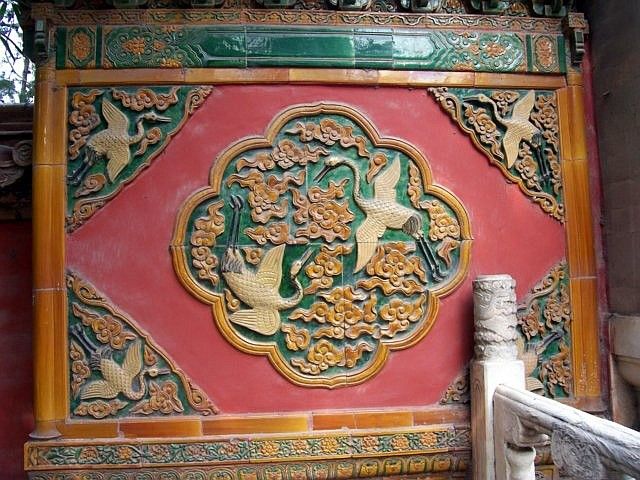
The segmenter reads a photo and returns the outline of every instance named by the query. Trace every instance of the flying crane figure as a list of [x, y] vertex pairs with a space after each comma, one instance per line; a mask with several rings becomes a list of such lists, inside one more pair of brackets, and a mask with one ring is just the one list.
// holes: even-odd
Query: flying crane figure
[[354, 175], [354, 181], [353, 196], [356, 203], [367, 216], [356, 231], [357, 253], [357, 259], [354, 273], [360, 271], [368, 262], [375, 253], [379, 240], [388, 228], [402, 231], [415, 239], [428, 264], [432, 278], [436, 281], [443, 280], [445, 276], [440, 267], [430, 246], [426, 241], [422, 230], [423, 220], [420, 213], [397, 202], [395, 189], [400, 177], [401, 167], [399, 155], [394, 162], [384, 171], [377, 176], [374, 181], [374, 198], [365, 198], [361, 192], [361, 176], [357, 165], [348, 158], [331, 157], [325, 161], [325, 166], [313, 180], [319, 181], [331, 170], [343, 165], [351, 169]]
[[231, 199], [232, 216], [231, 227], [226, 250], [222, 258], [221, 267], [222, 275], [230, 289], [240, 300], [252, 308], [238, 310], [230, 315], [229, 320], [263, 335], [272, 335], [278, 331], [281, 323], [279, 311], [295, 307], [302, 299], [304, 294], [302, 285], [296, 277], [312, 253], [311, 249], [306, 250], [302, 257], [293, 263], [290, 269], [289, 276], [296, 289], [296, 293], [292, 297], [282, 298], [279, 293], [282, 277], [282, 265], [286, 244], [279, 245], [266, 252], [256, 272], [248, 269], [237, 246], [241, 212], [243, 205], [242, 198], [232, 194]]
[[110, 182], [114, 181], [121, 172], [131, 161], [130, 145], [140, 142], [145, 135], [143, 121], [160, 122], [171, 122], [170, 118], [151, 112], [140, 115], [136, 121], [137, 132], [134, 136], [129, 134], [129, 121], [126, 115], [116, 107], [109, 100], [104, 99], [102, 103], [102, 115], [106, 120], [107, 128], [93, 135], [87, 142], [86, 153], [82, 163], [77, 170], [68, 176], [68, 180], [71, 185], [79, 185], [82, 179], [90, 168], [100, 159], [107, 158], [107, 175]]
[[[122, 364], [118, 364], [112, 357], [112, 350], [107, 346], [97, 346], [89, 339], [81, 326], [77, 324], [70, 328], [70, 332], [85, 349], [91, 353], [89, 364], [92, 369], [100, 371], [104, 379], [89, 382], [80, 392], [81, 399], [101, 398], [106, 399], [114, 398], [120, 393], [132, 400], [140, 400], [146, 393], [146, 384], [143, 379], [144, 375], [148, 374], [152, 377], [171, 373], [169, 369], [149, 368], [143, 368], [143, 360], [140, 340], [136, 340], [130, 344], [126, 351]], [[136, 378], [139, 388], [134, 388]]]
[[[514, 104], [510, 118], [505, 118], [499, 113], [497, 105], [492, 99], [483, 94], [474, 95], [466, 98], [466, 100], [476, 100], [480, 102], [487, 103], [492, 106], [495, 118], [506, 128], [502, 141], [502, 145], [506, 155], [506, 164], [507, 168], [511, 168], [514, 164], [517, 158], [520, 144], [523, 140], [529, 142], [532, 146], [537, 147], [537, 142], [533, 143], [533, 139], [539, 137], [541, 134], [540, 130], [529, 120], [530, 115], [535, 103], [535, 93], [531, 89], [524, 97], [520, 99]], [[545, 168], [541, 164], [541, 170]]]

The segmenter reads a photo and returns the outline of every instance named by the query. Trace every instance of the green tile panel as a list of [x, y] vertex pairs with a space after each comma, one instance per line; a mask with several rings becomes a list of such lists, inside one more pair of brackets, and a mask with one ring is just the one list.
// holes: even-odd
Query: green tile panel
[[547, 34], [527, 34], [508, 32], [438, 30], [379, 27], [256, 26], [252, 25], [214, 26], [200, 25], [148, 25], [144, 26], [59, 27], [57, 38], [57, 66], [61, 69], [112, 68], [277, 67], [371, 68], [376, 69], [497, 72], [565, 73], [563, 36]]

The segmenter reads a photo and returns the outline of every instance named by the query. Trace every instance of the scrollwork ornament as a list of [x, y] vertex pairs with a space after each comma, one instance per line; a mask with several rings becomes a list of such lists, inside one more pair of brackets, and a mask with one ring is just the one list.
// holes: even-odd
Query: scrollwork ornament
[[569, 295], [569, 280], [566, 261], [563, 260], [552, 267], [542, 280], [537, 283], [518, 308], [519, 349], [519, 358], [524, 361], [527, 378], [527, 388], [553, 398], [570, 396], [573, 378], [571, 356], [571, 303]]
[[514, 183], [549, 215], [563, 223], [565, 219], [559, 149], [557, 101], [553, 92], [498, 90], [481, 90], [440, 87], [428, 89], [442, 107], [471, 139], [478, 149], [486, 155], [492, 165], [497, 166], [509, 181]]
[[447, 388], [440, 400], [439, 404], [468, 404], [470, 401], [470, 381], [469, 370], [467, 366], [464, 371], [464, 372], [457, 376], [451, 384]]
[[579, 436], [569, 427], [565, 425], [555, 425], [551, 437], [551, 450], [554, 463], [567, 475], [576, 478], [587, 480], [599, 480], [605, 477], [606, 470], [601, 461], [597, 451], [593, 446], [581, 440]]

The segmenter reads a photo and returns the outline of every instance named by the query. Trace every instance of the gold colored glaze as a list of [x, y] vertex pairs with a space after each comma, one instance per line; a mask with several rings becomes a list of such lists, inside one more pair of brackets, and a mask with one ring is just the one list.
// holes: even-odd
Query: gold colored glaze
[[572, 356], [571, 363], [575, 366], [573, 388], [578, 407], [592, 408], [600, 406], [601, 387], [600, 370], [598, 297], [593, 228], [589, 187], [589, 168], [587, 160], [586, 133], [582, 87], [572, 86], [557, 91], [560, 122], [560, 138], [563, 154], [562, 173], [565, 185], [565, 200], [567, 215], [567, 258], [570, 275], [570, 293], [575, 320], [572, 324]]
[[132, 94], [116, 89], [112, 90], [112, 97], [116, 100], [120, 100], [124, 107], [136, 111], [141, 111], [147, 108], [154, 108], [159, 111], [164, 111], [179, 101], [177, 94], [179, 87], [173, 87], [168, 94], [159, 94], [149, 88], [141, 88], [136, 93]]
[[155, 419], [151, 421], [132, 419], [123, 420], [118, 424], [120, 437], [136, 439], [155, 438], [163, 437], [166, 438], [173, 438], [173, 443], [187, 438], [194, 438], [202, 435], [202, 422], [199, 418], [187, 417], [179, 417], [179, 419]]
[[[341, 411], [331, 411], [286, 415], [280, 414], [239, 416], [222, 414], [194, 419], [201, 423], [201, 433], [185, 432], [184, 418], [180, 417], [117, 421], [104, 419], [99, 422], [70, 421], [57, 423], [58, 428], [65, 439], [80, 438], [105, 438], [123, 436], [149, 436], [176, 438], [182, 435], [188, 436], [201, 435], [231, 435], [267, 433], [284, 433], [293, 432], [308, 433], [312, 431], [337, 430], [344, 428], [379, 429], [444, 424], [469, 425], [468, 408], [453, 405], [446, 407], [429, 407], [416, 409], [383, 410], [371, 410], [348, 413]], [[370, 433], [380, 434], [380, 429]], [[153, 425], [160, 425], [160, 428], [153, 429]], [[198, 430], [190, 425], [189, 430]]]
[[69, 116], [69, 122], [73, 127], [69, 133], [69, 144], [68, 153], [70, 159], [75, 159], [79, 154], [81, 148], [87, 143], [87, 139], [90, 133], [100, 122], [100, 118], [95, 109], [93, 103], [98, 96], [103, 94], [105, 90], [93, 89], [87, 93], [78, 92], [74, 93], [71, 102], [73, 109]]
[[253, 309], [241, 309], [234, 312], [228, 317], [231, 322], [244, 326], [263, 335], [273, 335], [280, 327], [280, 316], [278, 311], [292, 308], [300, 302], [303, 296], [303, 288], [295, 276], [298, 272], [292, 273], [292, 279], [296, 288], [296, 292], [292, 297], [282, 298], [279, 293], [280, 286], [282, 279], [282, 267], [285, 245], [279, 245], [266, 252], [256, 272], [247, 269], [241, 256], [233, 253], [234, 257], [232, 261], [238, 262], [241, 266], [239, 271], [227, 271], [222, 274], [233, 293], [243, 302]]
[[358, 281], [357, 287], [372, 291], [378, 286], [386, 296], [400, 292], [407, 296], [423, 292], [428, 281], [427, 272], [418, 257], [410, 254], [414, 252], [415, 246], [402, 242], [387, 242], [386, 244], [378, 246], [366, 269], [371, 278]]
[[195, 230], [190, 238], [190, 243], [192, 247], [191, 252], [193, 259], [192, 264], [197, 270], [199, 278], [209, 280], [213, 286], [218, 285], [219, 277], [216, 270], [219, 264], [219, 260], [212, 250], [216, 239], [224, 230], [224, 216], [220, 211], [224, 204], [223, 200], [210, 205], [207, 210], [207, 215], [199, 218], [194, 222]]
[[87, 378], [89, 378], [91, 372], [85, 353], [76, 342], [72, 341], [70, 343], [70, 349], [69, 356], [72, 361], [71, 369], [72, 375], [71, 388], [71, 392], [74, 396], [78, 395], [82, 386]]
[[127, 406], [127, 402], [116, 399], [112, 399], [108, 401], [98, 399], [91, 402], [82, 402], [74, 411], [75, 415], [88, 416], [99, 420], [115, 414]]
[[555, 67], [557, 68], [558, 60], [555, 49], [554, 39], [546, 36], [541, 36], [535, 40], [534, 47], [537, 59], [540, 64], [545, 70], [549, 70]]
[[355, 218], [354, 213], [350, 210], [348, 201], [339, 202], [335, 199], [344, 197], [345, 189], [348, 179], [343, 179], [337, 184], [331, 180], [326, 190], [316, 186], [308, 186], [306, 196], [293, 189], [293, 204], [297, 209], [293, 216], [295, 224], [305, 224], [307, 225], [296, 229], [295, 236], [301, 242], [307, 243], [307, 239], [316, 239], [321, 238], [328, 242], [333, 242], [336, 238], [347, 240], [352, 232], [349, 225]]
[[302, 84], [324, 84], [375, 85], [397, 87], [426, 87], [437, 86], [460, 87], [558, 89], [566, 86], [565, 76], [556, 75], [544, 75], [510, 74], [463, 72], [433, 72], [385, 70], [333, 69], [303, 68], [288, 68], [204, 69], [195, 68], [191, 69], [130, 69], [58, 70], [55, 74], [57, 83], [65, 86], [88, 85], [99, 87], [108, 87], [112, 85], [134, 85], [145, 84], [164, 85], [187, 84], [279, 84], [283, 83]]
[[168, 380], [160, 383], [151, 381], [149, 385], [150, 398], [139, 403], [132, 409], [132, 413], [141, 413], [147, 415], [157, 411], [167, 415], [176, 413], [179, 414], [185, 411], [181, 401], [178, 396], [178, 387], [175, 382]]
[[34, 407], [35, 429], [31, 434], [32, 438], [54, 438], [60, 435], [55, 423], [65, 417], [65, 411], [61, 411], [59, 397], [60, 387], [65, 387], [64, 370], [59, 361], [60, 352], [67, 352], [64, 337], [58, 334], [65, 323], [64, 264], [64, 232], [60, 215], [64, 216], [64, 163], [63, 150], [57, 150], [64, 130], [59, 128], [61, 106], [56, 103], [65, 98], [64, 89], [55, 89], [55, 70], [51, 62], [38, 66], [36, 74], [36, 103], [34, 115], [33, 172], [33, 316], [34, 327], [33, 340], [34, 364]]
[[[404, 142], [391, 138], [382, 138], [368, 120], [356, 111], [347, 106], [320, 103], [289, 108], [281, 114], [268, 126], [264, 137], [250, 137], [229, 147], [213, 165], [209, 178], [210, 187], [201, 189], [187, 199], [179, 211], [171, 245], [174, 268], [182, 284], [197, 298], [212, 306], [213, 316], [222, 334], [230, 343], [243, 352], [258, 355], [266, 355], [277, 370], [295, 384], [303, 386], [322, 386], [330, 388], [361, 383], [372, 377], [381, 369], [387, 358], [390, 350], [407, 348], [419, 342], [429, 331], [436, 317], [439, 306], [439, 298], [448, 295], [462, 282], [468, 269], [471, 239], [471, 235], [467, 212], [453, 194], [444, 188], [434, 184], [426, 159], [416, 148]], [[451, 279], [424, 293], [423, 305], [424, 315], [428, 319], [425, 327], [417, 335], [403, 339], [391, 338], [385, 339], [375, 353], [368, 369], [344, 377], [324, 378], [299, 376], [289, 367], [275, 345], [254, 342], [240, 336], [233, 327], [230, 319], [231, 315], [227, 312], [223, 295], [214, 293], [202, 287], [191, 277], [186, 253], [182, 243], [186, 233], [189, 214], [196, 206], [206, 200], [215, 198], [220, 192], [224, 172], [229, 162], [246, 151], [256, 149], [272, 149], [274, 139], [281, 128], [290, 121], [302, 115], [334, 114], [343, 115], [359, 124], [375, 147], [394, 149], [416, 160], [424, 193], [436, 197], [451, 206], [457, 218], [461, 219], [460, 232], [462, 240], [460, 246], [460, 267]], [[341, 359], [336, 360], [336, 364], [352, 361], [364, 351], [364, 347], [351, 351], [344, 351], [336, 353]], [[364, 145], [355, 137], [350, 137], [349, 132], [343, 132], [342, 141], [361, 150]], [[301, 125], [297, 133], [301, 135], [306, 131], [311, 135], [322, 137], [312, 126]], [[383, 183], [383, 190], [391, 190], [389, 185], [397, 183], [391, 178]], [[335, 354], [326, 350], [317, 353], [322, 357]], [[252, 305], [253, 299], [246, 303]], [[234, 293], [239, 294], [236, 286]]]
[[132, 333], [125, 331], [121, 322], [117, 319], [108, 315], [101, 316], [84, 308], [76, 303], [72, 303], [71, 308], [72, 312], [75, 317], [81, 320], [82, 324], [91, 328], [100, 342], [107, 344], [113, 349], [121, 350], [124, 346], [125, 342], [129, 340], [135, 340], [136, 336]]
[[327, 289], [333, 286], [335, 276], [339, 278], [343, 271], [343, 263], [337, 258], [351, 253], [353, 247], [352, 244], [340, 244], [333, 247], [325, 245], [320, 246], [320, 251], [313, 260], [306, 266], [305, 271], [306, 275], [312, 280], [309, 285], [304, 291], [305, 295], [316, 293], [320, 289]]

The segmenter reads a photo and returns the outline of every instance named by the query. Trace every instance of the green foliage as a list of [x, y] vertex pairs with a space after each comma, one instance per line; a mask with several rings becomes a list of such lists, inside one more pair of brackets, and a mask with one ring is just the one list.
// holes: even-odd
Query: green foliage
[[29, 4], [22, 0], [0, 0], [0, 102], [5, 103], [28, 103], [33, 101], [34, 82], [31, 62], [26, 57], [23, 50], [22, 30], [20, 24], [19, 19], [27, 13]]

